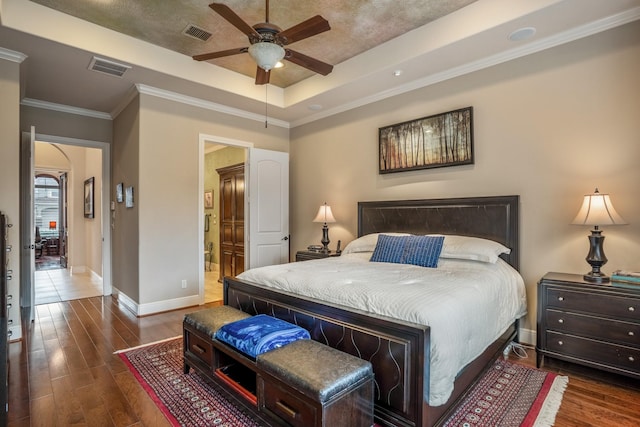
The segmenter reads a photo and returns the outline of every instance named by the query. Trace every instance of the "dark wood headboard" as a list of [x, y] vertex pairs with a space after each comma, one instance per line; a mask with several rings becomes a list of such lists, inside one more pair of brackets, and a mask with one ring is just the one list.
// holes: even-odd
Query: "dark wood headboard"
[[358, 236], [382, 232], [400, 232], [418, 234], [453, 234], [484, 238], [496, 241], [511, 249], [511, 254], [503, 254], [502, 258], [517, 270], [519, 269], [519, 196], [501, 196], [414, 200], [358, 202]]

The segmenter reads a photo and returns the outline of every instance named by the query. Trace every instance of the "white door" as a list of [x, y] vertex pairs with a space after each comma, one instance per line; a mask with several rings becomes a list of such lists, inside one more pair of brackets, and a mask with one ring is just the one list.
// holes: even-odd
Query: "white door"
[[21, 215], [20, 239], [22, 243], [21, 247], [20, 276], [21, 280], [20, 287], [20, 304], [25, 310], [30, 321], [34, 321], [34, 314], [35, 288], [34, 290], [35, 279], [34, 275], [35, 269], [35, 225], [33, 212], [34, 206], [34, 155], [35, 127], [32, 125], [30, 133], [24, 132], [22, 136], [20, 161], [21, 165], [20, 177], [21, 177]]
[[289, 153], [250, 148], [246, 167], [249, 177], [248, 196], [249, 228], [247, 233], [249, 253], [244, 267], [252, 268], [289, 262]]

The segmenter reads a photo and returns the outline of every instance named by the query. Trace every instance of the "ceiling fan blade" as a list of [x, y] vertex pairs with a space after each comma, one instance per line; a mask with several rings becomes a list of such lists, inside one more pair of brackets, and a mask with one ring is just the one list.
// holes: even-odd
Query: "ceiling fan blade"
[[333, 66], [324, 62], [292, 50], [286, 48], [286, 53], [284, 59], [315, 72], [325, 76], [332, 72]]
[[287, 45], [315, 35], [330, 30], [330, 26], [327, 20], [319, 15], [313, 17], [281, 32], [277, 34], [276, 38], [284, 45]]
[[270, 72], [265, 71], [265, 70], [260, 67], [257, 67], [255, 84], [258, 85], [263, 85], [269, 83], [270, 76]]
[[234, 26], [248, 36], [254, 36], [258, 38], [261, 36], [253, 27], [248, 24], [237, 15], [234, 11], [224, 4], [220, 3], [212, 3], [208, 6]]
[[247, 46], [242, 48], [238, 48], [215, 52], [207, 53], [205, 54], [195, 55], [191, 58], [198, 61], [204, 61], [212, 59], [217, 58], [239, 54], [243, 53], [248, 52]]

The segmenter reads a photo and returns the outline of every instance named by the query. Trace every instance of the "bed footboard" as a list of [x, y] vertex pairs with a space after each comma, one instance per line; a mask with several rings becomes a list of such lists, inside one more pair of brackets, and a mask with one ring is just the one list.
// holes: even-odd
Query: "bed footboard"
[[429, 375], [425, 370], [429, 356], [429, 327], [391, 319], [337, 306], [329, 305], [280, 291], [275, 291], [262, 286], [226, 277], [224, 281], [224, 303], [250, 314], [268, 314], [301, 326], [310, 332], [312, 339], [371, 362], [373, 366], [375, 377], [375, 415], [377, 423], [396, 426], [421, 426], [426, 418], [427, 406], [424, 402], [424, 396], [428, 395]]

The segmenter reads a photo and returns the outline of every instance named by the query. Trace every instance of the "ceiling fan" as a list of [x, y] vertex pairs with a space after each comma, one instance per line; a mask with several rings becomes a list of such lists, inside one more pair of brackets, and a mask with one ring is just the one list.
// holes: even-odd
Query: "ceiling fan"
[[261, 85], [269, 83], [270, 71], [278, 61], [284, 59], [322, 75], [328, 75], [332, 70], [334, 66], [287, 48], [282, 47], [326, 31], [331, 30], [328, 21], [321, 16], [317, 15], [283, 31], [280, 27], [269, 22], [269, 0], [265, 0], [266, 4], [265, 22], [250, 26], [226, 5], [221, 3], [213, 3], [208, 6], [234, 26], [248, 36], [250, 46], [203, 54], [193, 56], [193, 60], [202, 61], [244, 53], [249, 53], [257, 64], [256, 78], [255, 83]]

